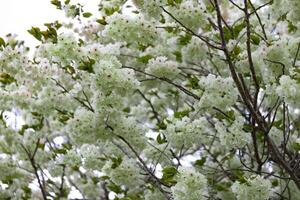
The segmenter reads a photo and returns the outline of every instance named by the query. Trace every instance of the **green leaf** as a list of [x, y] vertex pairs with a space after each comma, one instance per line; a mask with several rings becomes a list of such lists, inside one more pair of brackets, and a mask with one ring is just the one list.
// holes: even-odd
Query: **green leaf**
[[236, 178], [237, 176], [238, 181], [241, 183], [247, 183], [247, 181], [245, 177], [244, 178], [244, 173], [243, 172], [239, 170], [235, 170], [234, 172], [233, 170], [233, 176], [234, 174]]
[[63, 143], [62, 146], [64, 149], [70, 150], [72, 148], [72, 144], [70, 143]]
[[113, 169], [117, 168], [122, 162], [122, 158], [120, 157], [111, 157], [111, 159], [113, 163], [111, 167]]
[[282, 21], [286, 20], [287, 16], [288, 13], [286, 13], [282, 15], [278, 18], [278, 21]]
[[240, 32], [246, 27], [246, 23], [245, 22], [241, 22], [243, 23], [237, 24], [237, 25], [233, 27], [233, 31], [234, 39], [237, 39]]
[[213, 5], [212, 4], [208, 4], [207, 3], [206, 8], [209, 13], [213, 13], [215, 9]]
[[297, 29], [297, 25], [296, 27], [291, 21], [288, 21], [288, 31], [289, 33], [293, 33], [297, 31], [298, 27]]
[[138, 48], [137, 46], [138, 50], [143, 51], [144, 51], [149, 47], [146, 45], [144, 45], [140, 43], [138, 43]]
[[133, 10], [132, 13], [137, 14], [141, 13], [137, 10]]
[[279, 185], [279, 181], [276, 179], [274, 179], [274, 181], [273, 179], [271, 183], [273, 187], [275, 187]]
[[102, 25], [107, 25], [107, 22], [106, 22], [104, 17], [100, 19], [98, 19], [95, 21]]
[[0, 83], [1, 83], [5, 85], [7, 85], [13, 83], [15, 81], [14, 77], [13, 77], [8, 74], [4, 72], [0, 72]]
[[62, 6], [61, 1], [57, 0], [51, 0], [51, 4], [55, 5], [57, 9], [62, 9]]
[[181, 62], [182, 62], [182, 56], [181, 51], [176, 51], [172, 53], [176, 56], [176, 61]]
[[62, 23], [61, 25], [58, 21], [53, 22], [55, 23], [46, 23], [44, 24], [48, 29], [44, 31], [41, 31], [40, 28], [36, 27], [32, 27], [28, 32], [36, 38], [37, 40], [42, 41], [42, 39], [46, 40], [51, 39], [52, 42], [56, 43], [57, 41], [57, 30], [62, 27]]
[[44, 125], [44, 118], [41, 114], [33, 112], [32, 113], [32, 114], [36, 120], [37, 120], [39, 121], [35, 124], [31, 124], [31, 125], [26, 124], [22, 126], [21, 130], [20, 130], [17, 132], [21, 135], [24, 135], [25, 130], [30, 129], [34, 129], [32, 130], [38, 131], [42, 129]]
[[22, 197], [23, 200], [28, 199], [32, 198], [31, 197], [31, 193], [32, 193], [30, 188], [27, 186], [23, 186], [22, 189], [24, 193]]
[[78, 4], [77, 3], [77, 7], [76, 5], [72, 5], [71, 4], [70, 9], [75, 12], [73, 14], [72, 17], [73, 18], [77, 16], [80, 16], [80, 14], [82, 11], [82, 5]]
[[62, 24], [57, 21], [56, 21], [52, 23], [44, 23], [44, 25], [48, 28], [55, 28], [57, 30], [62, 27]]
[[234, 121], [235, 119], [234, 111], [232, 110], [228, 111], [223, 112], [227, 115], [225, 115], [222, 113], [218, 111], [216, 111], [216, 115], [215, 115], [217, 119], [222, 120], [228, 120], [228, 116], [229, 118], [229, 120]]
[[235, 46], [231, 52], [231, 55], [230, 55], [233, 60], [237, 59], [239, 54], [241, 53], [241, 48], [239, 46]]
[[86, 13], [83, 13], [83, 17], [88, 18], [92, 16], [92, 13], [88, 12], [84, 12]]
[[295, 142], [292, 144], [292, 148], [297, 151], [300, 151], [300, 144], [296, 142]]
[[50, 27], [45, 31], [41, 31], [41, 33], [45, 40], [51, 39], [55, 44], [57, 41], [57, 33], [56, 29], [55, 29], [51, 27]]
[[160, 135], [159, 133], [156, 139], [156, 140], [159, 144], [163, 144], [167, 142], [165, 135], [160, 133]]
[[67, 152], [67, 150], [65, 149], [54, 149], [54, 153], [59, 154], [66, 154]]
[[244, 29], [246, 25], [245, 22], [241, 22], [243, 23], [238, 24], [230, 29], [227, 26], [223, 27], [224, 32], [224, 36], [227, 43], [230, 39], [237, 39], [239, 35], [240, 32]]
[[252, 132], [253, 130], [253, 128], [251, 124], [249, 124], [245, 123], [243, 126], [243, 130], [246, 132]]
[[259, 45], [261, 39], [257, 36], [255, 35], [251, 35], [250, 38], [252, 43], [256, 45]]
[[194, 165], [200, 167], [201, 167], [205, 164], [206, 160], [206, 157], [202, 157], [201, 159], [195, 161]]
[[181, 45], [187, 45], [190, 41], [192, 37], [191, 34], [187, 34], [183, 36], [180, 36], [178, 39], [178, 43]]
[[175, 32], [173, 31], [176, 30], [176, 28], [170, 27], [166, 27], [165, 30], [169, 33]]
[[189, 77], [188, 80], [188, 84], [186, 86], [190, 87], [194, 89], [200, 89], [199, 83], [199, 79], [195, 76], [193, 75]]
[[150, 61], [149, 60], [153, 58], [153, 56], [148, 54], [149, 55], [142, 56], [137, 59], [138, 61], [143, 63], [146, 64]]
[[94, 73], [93, 66], [95, 64], [95, 60], [88, 57], [88, 59], [89, 60], [85, 61], [82, 60], [80, 65], [78, 67], [79, 71], [80, 70], [86, 71], [90, 73]]
[[107, 183], [107, 188], [112, 191], [118, 194], [121, 193], [122, 193], [122, 191], [121, 187], [112, 182], [111, 181], [108, 185]]
[[130, 107], [127, 107], [123, 109], [123, 112], [129, 113], [130, 111]]
[[182, 3], [182, 0], [174, 0], [175, 3], [178, 4]]
[[168, 0], [167, 3], [167, 5], [172, 6], [176, 6], [174, 5], [179, 4], [183, 1], [181, 0]]
[[4, 39], [0, 37], [0, 48], [1, 46], [5, 47], [6, 44], [5, 43]]
[[104, 8], [104, 11], [107, 16], [110, 16], [116, 12], [118, 12], [120, 9], [118, 6], [116, 7], [108, 8]]
[[164, 168], [163, 171], [163, 175], [161, 179], [164, 182], [168, 184], [172, 184], [170, 185], [176, 184], [175, 176], [179, 173], [178, 172], [176, 168], [172, 166], [168, 166]]
[[75, 73], [75, 69], [70, 65], [68, 65], [63, 69], [67, 70], [65, 71], [70, 74], [74, 74]]
[[226, 42], [227, 42], [231, 39], [234, 39], [232, 37], [232, 33], [231, 32], [227, 27], [223, 27], [224, 37]]
[[42, 34], [40, 28], [36, 27], [33, 27], [29, 30], [28, 31], [29, 33], [34, 36], [37, 40], [41, 41], [42, 39]]
[[274, 126], [279, 129], [282, 130], [283, 130], [283, 120], [281, 119], [279, 120], [277, 120], [273, 122], [273, 126]]
[[102, 176], [98, 178], [102, 181], [110, 180], [108, 179], [111, 177], [108, 176]]
[[175, 112], [174, 115], [175, 118], [179, 118], [180, 119], [184, 117], [189, 115], [190, 111], [191, 110], [185, 110], [183, 111]]
[[84, 41], [80, 38], [79, 37], [78, 44], [80, 47], [84, 44]]
[[156, 124], [156, 126], [160, 129], [164, 130], [168, 127], [166, 125], [162, 120], [161, 122]]
[[45, 146], [45, 143], [40, 143], [36, 146], [39, 146], [37, 147], [41, 149], [44, 150]]
[[93, 177], [91, 178], [94, 184], [95, 184], [99, 183], [101, 179], [98, 177]]
[[61, 122], [65, 124], [70, 118], [73, 118], [74, 114], [71, 112], [70, 112], [63, 110], [58, 110], [57, 108], [58, 114], [58, 120]]
[[215, 186], [215, 187], [217, 191], [229, 191], [229, 187], [230, 188], [232, 184], [229, 182], [220, 182], [222, 183], [217, 183]]

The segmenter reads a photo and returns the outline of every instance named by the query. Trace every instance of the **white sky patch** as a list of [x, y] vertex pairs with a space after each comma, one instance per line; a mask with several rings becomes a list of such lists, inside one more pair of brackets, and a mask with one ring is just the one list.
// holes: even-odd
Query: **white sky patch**
[[78, 198], [83, 198], [82, 194], [74, 187], [72, 185], [71, 190], [68, 196], [69, 199]]
[[7, 124], [7, 126], [8, 126], [14, 129], [15, 130], [20, 130], [25, 123], [23, 119], [20, 115], [19, 111], [16, 109], [12, 109], [12, 111], [4, 111], [3, 113], [3, 117]]
[[168, 117], [169, 116], [173, 116], [174, 114], [174, 110], [167, 108]]
[[[26, 31], [32, 28], [32, 26], [37, 27], [43, 27], [43, 24], [53, 22], [57, 20], [60, 21], [65, 20], [66, 18], [63, 11], [56, 9], [56, 7], [50, 3], [50, 0], [1, 0], [0, 25], [0, 37], [4, 37], [6, 35], [10, 33], [18, 35], [17, 39], [25, 41], [25, 45], [32, 48], [40, 43]], [[89, 12], [96, 13], [98, 9], [99, 0], [90, 0], [86, 1], [72, 0], [71, 3], [74, 4], [79, 3], [84, 6], [84, 11]]]
[[64, 17], [64, 13], [59, 11], [55, 7], [50, 4], [50, 0], [2, 0], [1, 2], [0, 23], [1, 26], [0, 37], [3, 37], [9, 33], [17, 34], [19, 40], [24, 40], [26, 45], [33, 47], [32, 46], [38, 45], [39, 42], [32, 36], [27, 32], [32, 26], [41, 26], [45, 23], [53, 22], [58, 19], [62, 19]]
[[147, 133], [146, 131], [146, 136], [153, 139], [156, 139], [159, 133], [151, 130], [150, 129]]

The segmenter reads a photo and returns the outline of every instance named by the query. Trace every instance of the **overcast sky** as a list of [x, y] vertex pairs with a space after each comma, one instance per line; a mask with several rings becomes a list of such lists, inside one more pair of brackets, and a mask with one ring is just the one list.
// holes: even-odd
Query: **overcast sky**
[[[56, 9], [50, 2], [50, 0], [0, 0], [1, 4], [0, 13], [0, 37], [2, 37], [9, 33], [13, 33], [17, 34], [20, 40], [24, 40], [27, 45], [32, 46], [39, 44], [27, 31], [29, 29], [33, 26], [41, 26], [45, 23], [52, 22], [56, 20], [60, 20], [64, 18], [64, 15], [62, 11]], [[81, 2], [82, 5], [85, 5], [85, 11], [93, 11], [97, 10], [97, 6], [100, 0], [71, 0], [71, 2]]]

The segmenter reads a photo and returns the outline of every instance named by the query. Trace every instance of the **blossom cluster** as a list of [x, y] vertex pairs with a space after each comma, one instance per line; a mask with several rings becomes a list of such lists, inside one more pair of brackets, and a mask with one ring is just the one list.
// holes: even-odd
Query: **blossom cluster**
[[141, 8], [140, 9], [146, 16], [156, 18], [154, 19], [159, 19], [160, 16], [162, 12], [162, 8], [161, 10], [160, 6], [164, 6], [167, 5], [168, 1], [166, 0], [133, 0], [133, 2], [136, 6], [137, 8]]
[[173, 79], [177, 77], [179, 75], [180, 71], [178, 68], [178, 63], [174, 61], [170, 61], [165, 57], [159, 57], [149, 60], [148, 66], [147, 64], [146, 72], [157, 77], [159, 77]]
[[174, 119], [168, 119], [167, 122], [168, 122], [166, 131], [166, 135], [167, 139], [173, 147], [179, 148], [180, 150], [181, 146], [199, 146], [207, 140], [206, 138], [209, 137], [210, 129], [209, 123], [207, 121], [204, 117], [198, 118], [200, 119], [191, 120], [191, 119], [187, 117], [183, 117], [182, 119], [172, 118]]
[[179, 174], [178, 176], [176, 185], [171, 188], [175, 200], [199, 200], [206, 199], [207, 191], [207, 180], [205, 176], [198, 172], [193, 169], [185, 168], [180, 168], [179, 170]]
[[281, 97], [285, 99], [286, 102], [292, 106], [299, 108], [300, 104], [299, 103], [300, 94], [296, 91], [299, 91], [300, 87], [300, 84], [296, 82], [298, 81], [292, 79], [291, 77], [285, 75], [281, 76], [279, 81], [279, 85], [276, 89], [276, 93]]
[[224, 125], [223, 123], [219, 122], [216, 123], [215, 127], [217, 131], [220, 138], [221, 144], [225, 147], [230, 149], [235, 148], [241, 148], [245, 146], [250, 140], [250, 134], [246, 132], [243, 130], [244, 124], [245, 123], [243, 118], [241, 117], [236, 118], [232, 124], [229, 124], [231, 123]]
[[144, 20], [142, 16], [136, 17], [137, 18], [132, 18], [121, 15], [117, 13], [115, 13], [107, 18], [107, 22], [108, 24], [105, 28], [103, 32], [102, 32], [104, 36], [109, 37], [117, 41], [121, 41], [125, 42], [129, 44], [135, 44], [148, 45], [156, 41], [158, 37], [158, 34], [156, 30], [153, 22]]
[[112, 168], [112, 163], [108, 162], [106, 164], [103, 169], [104, 172], [111, 178], [113, 182], [119, 185], [124, 185], [127, 187], [132, 189], [138, 186], [143, 182], [143, 175], [136, 169], [139, 169], [134, 159], [126, 159], [122, 160], [121, 164], [115, 168]]
[[232, 106], [237, 101], [238, 95], [237, 89], [235, 88], [233, 80], [230, 78], [224, 78], [210, 74], [209, 75], [200, 79], [199, 84], [203, 89], [204, 90], [198, 105], [200, 109], [212, 109], [213, 107], [220, 108], [225, 108], [229, 106]]
[[255, 176], [248, 178], [246, 181], [246, 183], [242, 183], [236, 182], [231, 187], [233, 192], [235, 193], [238, 200], [243, 200], [241, 199], [250, 200], [265, 200], [269, 199], [271, 192], [270, 187], [271, 189], [271, 185], [270, 181], [265, 179], [261, 176]]
[[205, 18], [206, 18], [205, 14], [207, 11], [206, 12], [206, 7], [204, 3], [192, 0], [186, 0], [188, 1], [184, 1], [176, 8], [177, 7], [172, 7], [170, 11], [174, 17], [183, 24], [190, 29], [196, 32], [197, 32], [199, 28], [203, 28], [207, 22], [206, 22]]

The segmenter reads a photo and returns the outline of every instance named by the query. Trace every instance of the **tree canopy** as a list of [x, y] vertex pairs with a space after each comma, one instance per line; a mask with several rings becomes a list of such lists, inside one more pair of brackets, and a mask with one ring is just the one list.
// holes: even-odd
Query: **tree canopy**
[[[90, 13], [81, 4], [70, 1], [52, 0], [51, 4], [66, 14], [66, 21], [46, 22], [43, 27], [33, 27], [27, 31], [41, 43], [35, 48], [30, 50], [24, 42], [10, 35], [0, 39], [0, 199], [68, 199], [72, 198], [94, 200], [234, 200], [300, 199], [300, 0], [101, 0], [98, 13]], [[16, 123], [12, 123], [7, 117], [11, 112], [15, 113]]]

